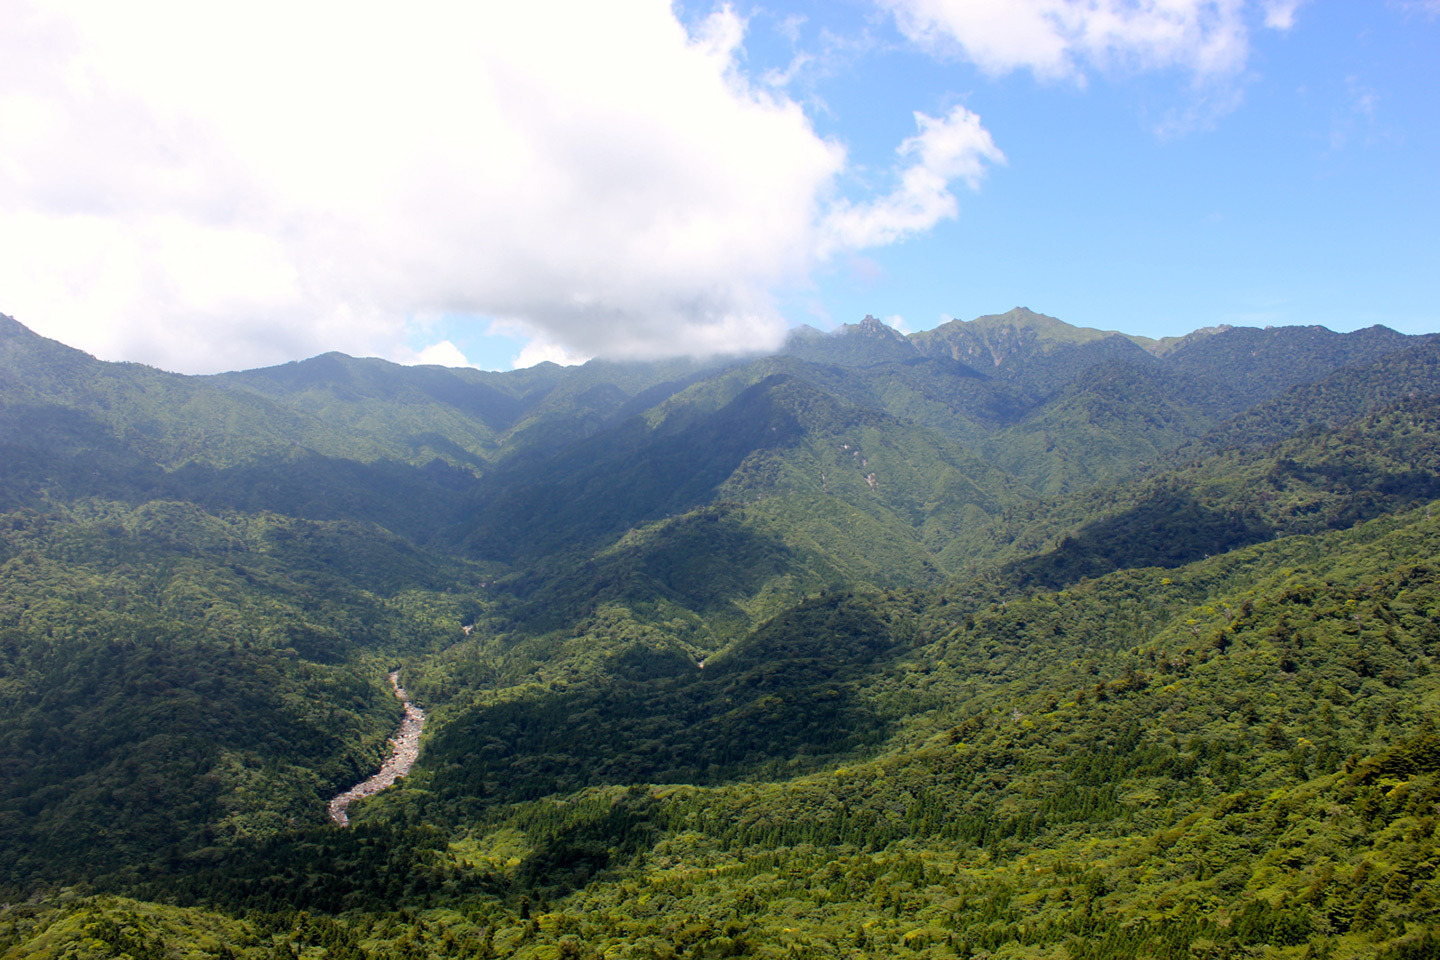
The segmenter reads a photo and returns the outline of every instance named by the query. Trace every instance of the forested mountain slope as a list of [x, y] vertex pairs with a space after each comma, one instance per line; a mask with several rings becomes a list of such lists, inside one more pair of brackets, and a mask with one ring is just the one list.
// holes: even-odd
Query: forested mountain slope
[[387, 441], [387, 452], [414, 463], [436, 458], [482, 469], [486, 461], [535, 446], [548, 451], [587, 434], [604, 424], [647, 409], [717, 366], [685, 361], [648, 364], [593, 363], [577, 370], [546, 363], [505, 374], [438, 367], [402, 367], [386, 361], [329, 354], [298, 363], [207, 378], [238, 393], [255, 393], [312, 414], [332, 428], [354, 436]]
[[1095, 487], [1078, 496], [1052, 499], [1008, 513], [950, 547], [953, 555], [995, 561], [1012, 558], [1005, 575], [1020, 584], [1039, 582], [1053, 587], [1128, 566], [1173, 566], [1279, 536], [1336, 529], [1440, 497], [1435, 478], [1440, 475], [1440, 409], [1434, 394], [1400, 402], [1331, 430], [1308, 428], [1290, 439], [1262, 448], [1235, 448], [1125, 484]]
[[[264, 370], [195, 378], [93, 359], [0, 317], [0, 901], [0, 956], [426, 957], [919, 956], [942, 957], [1426, 957], [1436, 954], [1440, 607], [1440, 389], [1434, 339], [1370, 330], [1216, 328], [1164, 341], [1080, 328], [1020, 309], [907, 337], [870, 318], [831, 334], [797, 332], [780, 356], [482, 373], [328, 355]], [[418, 765], [396, 787], [351, 807], [351, 830], [327, 822], [324, 802], [376, 768], [401, 710], [384, 676], [395, 667], [429, 716]]]
[[1408, 346], [1412, 339], [1379, 325], [1339, 335], [1322, 327], [1229, 328], [1179, 345], [1165, 357], [1167, 367], [1210, 385], [1217, 402], [1230, 414], [1297, 385], [1317, 380], [1339, 368], [1368, 364]]

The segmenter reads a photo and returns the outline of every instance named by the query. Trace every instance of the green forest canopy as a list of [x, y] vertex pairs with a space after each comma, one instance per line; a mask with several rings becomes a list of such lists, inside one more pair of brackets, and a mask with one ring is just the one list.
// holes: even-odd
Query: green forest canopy
[[[1437, 957], [1440, 655], [1440, 344], [1387, 331], [1214, 330], [1162, 345], [1087, 331], [1021, 311], [907, 338], [862, 327], [796, 340], [784, 355], [710, 363], [593, 364], [493, 375], [328, 356], [269, 370], [195, 378], [97, 361], [0, 318], [0, 854], [0, 957], [417, 956]], [[378, 767], [401, 711], [384, 678], [395, 667], [430, 717], [419, 765], [396, 787], [351, 808], [351, 830], [327, 822], [324, 801]], [[1002, 342], [1015, 345], [984, 372], [963, 359]]]

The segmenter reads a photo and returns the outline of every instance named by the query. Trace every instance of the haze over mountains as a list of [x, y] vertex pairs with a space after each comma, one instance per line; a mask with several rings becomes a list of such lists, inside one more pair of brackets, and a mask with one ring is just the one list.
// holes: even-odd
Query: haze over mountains
[[[906, 336], [869, 317], [830, 334], [800, 328], [777, 355], [481, 372], [325, 355], [276, 367], [195, 378], [93, 359], [0, 316], [0, 863], [0, 956], [171, 956], [921, 956], [950, 957], [1431, 956], [1440, 892], [1435, 831], [1440, 579], [1440, 338], [1369, 330], [1213, 328], [1162, 341], [1081, 328], [1020, 308]], [[326, 823], [325, 801], [377, 769], [400, 712], [385, 676], [393, 667], [429, 717], [417, 767], [393, 789], [351, 807], [351, 831]]]

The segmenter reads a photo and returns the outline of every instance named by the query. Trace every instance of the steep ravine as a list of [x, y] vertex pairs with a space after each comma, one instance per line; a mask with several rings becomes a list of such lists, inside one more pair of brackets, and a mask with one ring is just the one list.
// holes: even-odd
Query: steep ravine
[[398, 671], [391, 671], [389, 678], [396, 695], [404, 704], [404, 716], [396, 734], [391, 740], [392, 750], [376, 774], [333, 798], [328, 805], [329, 817], [342, 827], [349, 825], [347, 810], [352, 802], [374, 795], [386, 789], [409, 772], [416, 760], [425, 718], [424, 712], [410, 701], [406, 692], [398, 683]]

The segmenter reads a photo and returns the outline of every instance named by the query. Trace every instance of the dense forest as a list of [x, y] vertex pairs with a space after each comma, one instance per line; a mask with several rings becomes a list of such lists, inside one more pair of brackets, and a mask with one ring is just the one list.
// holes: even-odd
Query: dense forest
[[[776, 356], [536, 367], [509, 373], [398, 365], [332, 354], [268, 369], [195, 377], [96, 360], [0, 316], [0, 958], [975, 958], [1440, 958], [1440, 376], [1440, 337], [1300, 328], [1212, 328], [1164, 341], [1080, 328], [1022, 309], [905, 336], [870, 318], [827, 335], [802, 327]], [[379, 768], [403, 712], [386, 676], [394, 669], [428, 716], [417, 764], [393, 787], [349, 807], [350, 827], [329, 821], [326, 803]]]

